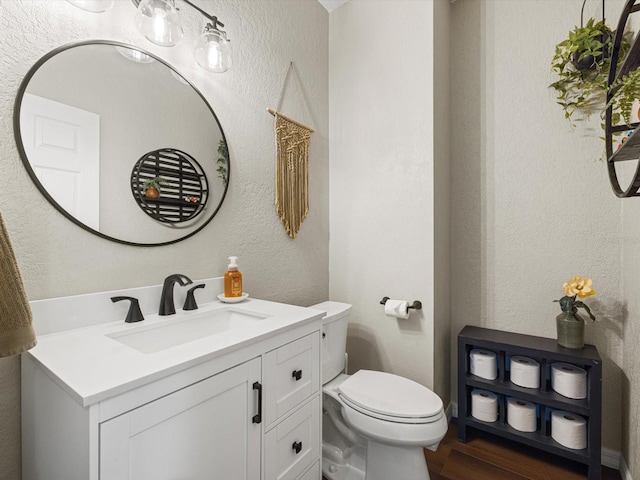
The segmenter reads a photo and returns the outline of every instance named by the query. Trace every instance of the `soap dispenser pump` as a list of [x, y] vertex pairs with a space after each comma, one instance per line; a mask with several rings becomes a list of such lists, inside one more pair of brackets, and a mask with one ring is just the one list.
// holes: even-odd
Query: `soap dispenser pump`
[[237, 258], [236, 256], [230, 256], [229, 259], [228, 271], [224, 275], [224, 296], [228, 298], [238, 297], [242, 297], [242, 274], [238, 271]]

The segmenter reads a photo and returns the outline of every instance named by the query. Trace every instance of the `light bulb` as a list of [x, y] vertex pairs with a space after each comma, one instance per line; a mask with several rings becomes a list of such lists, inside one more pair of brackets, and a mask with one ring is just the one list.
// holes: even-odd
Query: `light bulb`
[[158, 45], [165, 46], [173, 46], [180, 42], [183, 36], [183, 31], [178, 11], [175, 6], [175, 0], [141, 0], [139, 4], [135, 17], [135, 24], [139, 31], [150, 41]]
[[114, 4], [113, 0], [67, 0], [68, 2], [77, 7], [90, 12], [95, 13], [99, 13], [104, 12], [111, 8]]
[[217, 73], [222, 73], [228, 70], [232, 66], [231, 51], [231, 46], [224, 32], [218, 30], [211, 24], [207, 24], [202, 35], [197, 39], [193, 53], [198, 64], [206, 70]]

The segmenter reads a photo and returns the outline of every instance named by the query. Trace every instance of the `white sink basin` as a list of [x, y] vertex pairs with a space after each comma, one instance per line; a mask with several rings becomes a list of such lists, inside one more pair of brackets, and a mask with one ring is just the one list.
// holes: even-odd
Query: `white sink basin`
[[207, 312], [186, 312], [170, 317], [155, 324], [136, 327], [112, 333], [105, 335], [142, 353], [153, 353], [210, 336], [231, 331], [250, 328], [258, 322], [271, 316], [235, 307], [227, 307]]

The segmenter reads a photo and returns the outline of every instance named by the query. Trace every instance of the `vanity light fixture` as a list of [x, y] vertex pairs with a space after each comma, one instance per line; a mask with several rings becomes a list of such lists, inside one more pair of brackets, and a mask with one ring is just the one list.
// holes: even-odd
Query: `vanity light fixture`
[[[173, 46], [180, 42], [184, 35], [178, 9], [175, 0], [132, 0], [137, 7], [135, 22], [137, 29], [150, 41], [161, 46]], [[202, 35], [195, 41], [194, 56], [198, 64], [206, 70], [218, 73], [223, 73], [231, 67], [231, 47], [224, 31], [219, 28], [225, 26], [214, 16], [209, 14], [188, 0], [181, 1], [201, 14], [207, 19]]]
[[[137, 9], [134, 22], [138, 30], [150, 41], [155, 44], [168, 47], [176, 45], [182, 40], [184, 33], [176, 0], [131, 0]], [[180, 0], [185, 4], [198, 12], [207, 19], [203, 32], [196, 41], [193, 54], [197, 62], [203, 69], [217, 73], [224, 73], [232, 66], [231, 45], [225, 31], [220, 29], [225, 25], [220, 22], [216, 16], [209, 14], [188, 0]], [[66, 0], [70, 3], [82, 9], [96, 13], [108, 10], [113, 4], [114, 0]]]

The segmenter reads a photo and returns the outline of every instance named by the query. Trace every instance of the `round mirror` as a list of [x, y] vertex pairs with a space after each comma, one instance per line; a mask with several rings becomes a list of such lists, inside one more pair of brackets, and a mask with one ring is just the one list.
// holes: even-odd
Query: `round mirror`
[[[30, 69], [20, 87], [14, 111], [14, 124], [16, 143], [26, 169], [39, 190], [61, 213], [78, 225], [104, 238], [126, 244], [144, 246], [159, 246], [181, 241], [197, 233], [211, 221], [221, 206], [227, 191], [230, 169], [226, 140], [215, 113], [200, 92], [168, 64], [148, 52], [116, 42], [92, 41], [64, 46], [47, 54]], [[157, 197], [151, 198], [146, 191], [150, 186], [157, 187]], [[191, 159], [189, 164], [177, 160], [172, 152], [180, 152], [181, 157]], [[159, 217], [180, 219], [172, 222], [159, 221]], [[198, 164], [197, 173], [188, 165]], [[163, 213], [151, 216], [152, 211]]]

